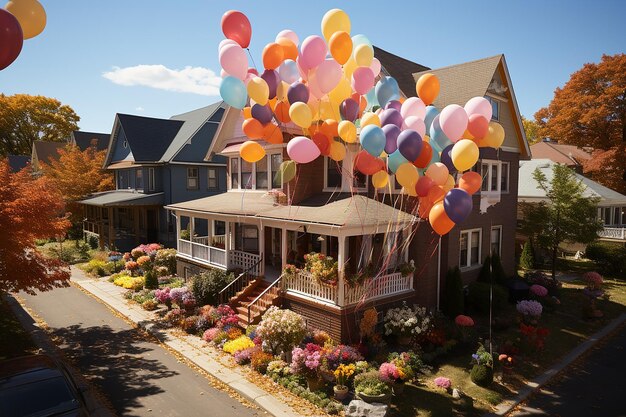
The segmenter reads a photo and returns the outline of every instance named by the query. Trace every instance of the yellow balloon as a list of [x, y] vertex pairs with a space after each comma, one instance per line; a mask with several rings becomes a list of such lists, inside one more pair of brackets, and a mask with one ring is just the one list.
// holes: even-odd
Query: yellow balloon
[[379, 127], [381, 126], [381, 122], [379, 117], [376, 113], [370, 112], [365, 112], [361, 118], [360, 128], [361, 127], [362, 128], [368, 125], [374, 125]]
[[454, 144], [450, 153], [451, 159], [456, 169], [461, 172], [466, 171], [477, 163], [479, 156], [479, 149], [475, 142], [469, 139], [462, 139]]
[[266, 154], [264, 149], [258, 142], [254, 141], [246, 141], [241, 145], [240, 150], [240, 156], [246, 161], [252, 163], [256, 162], [262, 159]]
[[321, 101], [319, 108], [319, 119], [322, 120], [332, 119], [336, 119], [340, 118], [340, 115], [338, 106], [334, 106], [330, 101]]
[[281, 80], [277, 86], [276, 97], [278, 101], [283, 101], [287, 100], [287, 95], [289, 87], [289, 84]]
[[353, 56], [351, 54], [351, 56], [347, 62], [343, 65], [343, 69], [344, 75], [347, 79], [351, 79], [352, 75], [358, 66]]
[[331, 9], [324, 15], [321, 24], [322, 33], [327, 43], [334, 33], [340, 31], [346, 31], [349, 35], [351, 28], [351, 23], [349, 17], [346, 12], [340, 9]]
[[442, 186], [445, 192], [447, 192], [454, 188], [455, 184], [455, 180], [453, 176], [452, 175], [448, 175], [448, 178], [445, 184]]
[[413, 187], [403, 187], [402, 190], [403, 193], [408, 195], [412, 197], [417, 197], [417, 194], [415, 190], [415, 186], [411, 186]]
[[357, 132], [356, 127], [351, 121], [344, 120], [339, 123], [338, 128], [338, 132], [341, 139], [348, 143], [355, 143], [357, 140]]
[[19, 22], [23, 32], [23, 38], [28, 39], [32, 38], [40, 34], [45, 28], [47, 19], [45, 10], [38, 0], [12, 0], [6, 4], [5, 9], [15, 16]]
[[409, 162], [405, 162], [399, 166], [395, 173], [396, 179], [400, 185], [408, 189], [414, 188], [419, 178], [419, 175], [417, 169], [413, 164]]
[[330, 101], [337, 104], [337, 106], [347, 98], [351, 96], [352, 90], [351, 84], [349, 80], [345, 78], [342, 78], [336, 87], [329, 93], [329, 97]]
[[500, 147], [504, 141], [505, 137], [505, 132], [502, 126], [498, 122], [490, 121], [488, 131], [486, 135], [480, 142], [482, 147], [491, 147], [496, 149]]
[[357, 66], [369, 67], [371, 64], [374, 57], [374, 53], [373, 49], [370, 45], [362, 44], [357, 46], [354, 50], [354, 58]]
[[289, 115], [292, 121], [298, 126], [303, 128], [307, 128], [311, 125], [313, 118], [312, 112], [310, 107], [306, 103], [300, 102], [295, 102], [290, 106], [289, 111]]
[[341, 143], [337, 141], [333, 141], [330, 146], [329, 155], [330, 158], [335, 161], [341, 161], [345, 158], [346, 154], [346, 150], [345, 146]]
[[261, 105], [267, 104], [268, 100], [269, 93], [269, 89], [268, 85], [265, 80], [260, 77], [254, 77], [248, 82], [247, 90], [249, 97], [257, 103]]
[[372, 185], [377, 189], [385, 188], [388, 185], [389, 181], [389, 175], [383, 170], [376, 172], [372, 177]]

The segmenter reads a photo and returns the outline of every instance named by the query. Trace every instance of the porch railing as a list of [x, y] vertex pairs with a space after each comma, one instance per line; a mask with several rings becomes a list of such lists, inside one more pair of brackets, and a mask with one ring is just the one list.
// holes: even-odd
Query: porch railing
[[276, 296], [280, 295], [281, 287], [281, 281], [285, 275], [282, 274], [260, 294], [251, 302], [247, 305], [247, 318], [249, 325], [251, 322], [251, 311], [256, 308], [258, 309], [259, 305], [265, 309], [267, 309], [273, 302]]
[[179, 239], [178, 244], [178, 252], [191, 258], [197, 260], [225, 269], [227, 268], [226, 257], [226, 250], [224, 249], [208, 246], [203, 244], [182, 239]]
[[252, 281], [258, 277], [257, 275], [251, 273], [251, 271], [258, 267], [262, 260], [261, 256], [257, 263], [252, 265], [241, 273], [232, 281], [227, 285], [218, 293], [219, 303], [222, 304], [226, 303], [233, 297], [240, 292], [249, 285]]
[[306, 271], [299, 271], [294, 275], [290, 275], [285, 277], [283, 286], [286, 291], [318, 300], [334, 304], [338, 304], [338, 290], [337, 286], [323, 285], [318, 282], [312, 275], [312, 274]]
[[261, 276], [261, 261], [260, 263], [261, 256], [237, 250], [230, 250], [229, 253], [229, 268], [238, 267], [245, 270], [249, 270], [249, 273], [255, 276]]
[[207, 246], [209, 246], [209, 237], [207, 236], [196, 236], [192, 237], [192, 242], [201, 244]]
[[620, 240], [626, 240], [626, 227], [606, 227], [598, 233], [598, 237], [604, 238]]
[[100, 226], [101, 225], [96, 222], [88, 221], [83, 221], [83, 231], [85, 232], [89, 232], [95, 234], [100, 234]]

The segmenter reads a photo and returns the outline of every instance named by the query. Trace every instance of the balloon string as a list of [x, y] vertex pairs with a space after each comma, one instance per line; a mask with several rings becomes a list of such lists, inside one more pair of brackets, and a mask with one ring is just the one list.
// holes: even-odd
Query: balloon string
[[253, 57], [249, 48], [246, 48], [247, 51], [249, 55], [252, 62], [253, 66], [258, 73], [258, 69], [255, 62]]

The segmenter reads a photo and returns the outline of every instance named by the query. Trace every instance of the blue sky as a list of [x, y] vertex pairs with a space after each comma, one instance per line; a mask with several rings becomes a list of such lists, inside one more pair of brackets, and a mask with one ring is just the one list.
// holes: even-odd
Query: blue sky
[[[209, 104], [220, 98], [216, 95], [206, 95], [217, 89], [197, 83], [214, 80], [211, 71], [219, 75], [217, 47], [223, 36], [220, 25], [221, 14], [230, 9], [241, 10], [250, 18], [253, 32], [250, 48], [258, 65], [263, 47], [282, 29], [292, 29], [303, 39], [310, 34], [321, 34], [320, 23], [325, 11], [336, 7], [344, 9], [351, 17], [352, 34], [363, 33], [376, 45], [398, 55], [433, 68], [454, 64], [502, 53], [506, 56], [521, 112], [528, 117], [551, 100], [555, 88], [564, 84], [571, 74], [587, 62], [598, 62], [603, 54], [625, 53], [626, 32], [623, 18], [626, 14], [626, 1], [480, 1], [349, 1], [217, 1], [109, 0], [105, 1], [65, 0], [42, 0], [48, 16], [48, 25], [41, 35], [25, 42], [21, 55], [11, 66], [0, 72], [0, 93], [9, 94], [22, 93], [52, 96], [73, 107], [81, 117], [80, 128], [84, 130], [110, 132], [116, 112], [159, 117], [167, 117]], [[111, 75], [119, 82], [127, 81], [128, 71], [133, 78], [141, 77], [144, 83], [158, 87], [118, 85], [102, 75], [116, 68], [128, 69]], [[159, 71], [147, 71], [138, 65], [162, 65]]]

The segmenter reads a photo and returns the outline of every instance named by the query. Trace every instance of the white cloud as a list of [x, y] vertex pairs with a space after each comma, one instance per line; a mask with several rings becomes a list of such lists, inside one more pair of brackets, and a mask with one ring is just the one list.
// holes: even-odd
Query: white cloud
[[103, 73], [103, 77], [117, 84], [125, 86], [144, 86], [168, 91], [190, 93], [209, 96], [215, 96], [219, 95], [219, 86], [222, 78], [212, 70], [204, 67], [192, 67], [188, 66], [182, 69], [171, 69], [159, 64], [160, 65], [139, 65], [125, 68], [115, 67], [110, 71]]
[[135, 108], [135, 111], [139, 111], [141, 112], [145, 110], [143, 107], [139, 106]]

